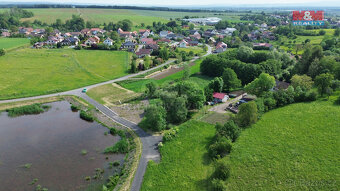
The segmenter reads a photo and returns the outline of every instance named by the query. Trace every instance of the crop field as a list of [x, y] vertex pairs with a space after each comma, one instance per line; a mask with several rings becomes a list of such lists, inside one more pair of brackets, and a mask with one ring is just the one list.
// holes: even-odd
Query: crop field
[[339, 168], [340, 164], [339, 158], [340, 152], [340, 130], [339, 126], [340, 122], [340, 107], [333, 104], [334, 96], [328, 101], [321, 100], [310, 103], [302, 103], [294, 104], [268, 112], [262, 116], [261, 120], [250, 128], [243, 131], [241, 135], [234, 145], [228, 161], [231, 168], [231, 177], [227, 182], [228, 190], [337, 190], [340, 186], [339, 180], [340, 180]]
[[207, 154], [206, 148], [214, 136], [215, 130], [214, 126], [206, 123], [192, 120], [179, 126], [180, 130], [176, 138], [164, 144], [160, 151], [162, 158], [161, 162], [158, 164], [150, 162], [147, 168], [144, 178], [141, 190], [149, 191], [164, 190], [162, 191], [170, 190], [168, 191], [179, 190], [193, 191], [202, 190], [210, 190], [206, 180], [210, 177], [214, 169], [212, 164]]
[[29, 39], [23, 38], [0, 38], [0, 49], [10, 50], [13, 49], [26, 45], [29, 45]]
[[70, 49], [43, 49], [39, 50], [33, 49], [22, 49], [10, 52], [0, 58], [0, 99], [7, 99], [53, 93], [77, 88], [105, 81], [123, 76], [127, 74], [128, 67], [130, 56], [127, 52], [107, 51], [82, 50], [78, 51]]

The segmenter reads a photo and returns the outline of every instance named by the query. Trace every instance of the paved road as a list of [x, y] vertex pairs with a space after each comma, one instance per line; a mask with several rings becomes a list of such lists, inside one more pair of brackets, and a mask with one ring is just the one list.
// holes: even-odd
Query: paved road
[[[145, 73], [155, 69], [171, 63], [176, 60], [171, 60], [148, 70], [143, 71], [135, 74], [131, 74], [123, 77], [108, 81], [84, 87], [64, 92], [46, 95], [15, 99], [9, 100], [4, 100], [0, 101], [0, 103], [7, 103], [21, 101], [37, 99], [51, 97], [61, 95], [73, 95], [81, 97], [96, 107], [96, 108], [114, 121], [127, 127], [135, 131], [140, 138], [143, 146], [142, 155], [140, 159], [138, 167], [133, 181], [131, 187], [131, 191], [136, 191], [140, 190], [142, 183], [147, 164], [149, 160], [153, 160], [157, 162], [160, 160], [160, 155], [157, 148], [158, 143], [162, 140], [162, 136], [153, 136], [147, 133], [136, 125], [136, 124], [123, 118], [118, 116], [115, 112], [94, 100], [85, 94], [80, 91], [85, 88], [89, 89], [103, 85], [125, 80]], [[212, 47], [207, 45], [208, 49], [207, 53], [201, 57], [206, 57], [212, 53]], [[200, 57], [196, 57], [192, 61], [196, 60]]]

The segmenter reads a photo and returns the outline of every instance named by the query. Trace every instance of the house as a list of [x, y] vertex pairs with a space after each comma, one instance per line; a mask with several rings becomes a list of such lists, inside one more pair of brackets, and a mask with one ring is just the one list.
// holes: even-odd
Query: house
[[183, 40], [179, 43], [179, 47], [182, 48], [186, 48], [188, 44], [189, 43], [184, 40]]
[[147, 56], [148, 56], [152, 53], [152, 49], [141, 49], [137, 52], [136, 53], [137, 57], [140, 58]]
[[87, 28], [86, 28], [82, 30], [81, 31], [80, 33], [84, 36], [88, 36], [90, 34], [91, 30]]
[[215, 103], [219, 103], [226, 102], [229, 98], [229, 96], [227, 94], [223, 93], [214, 92], [213, 95], [213, 100]]
[[150, 44], [154, 44], [155, 43], [152, 38], [142, 38], [141, 41], [141, 43], [145, 45]]
[[139, 35], [144, 38], [146, 38], [151, 34], [150, 31], [151, 30], [145, 29], [140, 29], [139, 31]]
[[106, 40], [105, 39], [103, 43], [107, 46], [112, 46], [113, 44], [113, 40], [108, 37]]
[[128, 41], [130, 42], [126, 42], [122, 44], [121, 49], [129, 49], [127, 50], [132, 51], [133, 49], [133, 52], [136, 46], [136, 44], [135, 43]]
[[170, 32], [168, 31], [161, 31], [159, 35], [161, 39], [162, 38], [166, 38]]
[[157, 40], [157, 43], [170, 43], [171, 41], [171, 40], [164, 38]]
[[85, 43], [87, 46], [92, 46], [94, 44], [98, 44], [100, 42], [100, 38], [96, 36], [94, 37], [92, 37], [86, 40]]
[[123, 31], [120, 27], [118, 30], [119, 31], [117, 31], [120, 37], [126, 38], [130, 36], [133, 36], [133, 33], [131, 32], [127, 32]]
[[101, 34], [101, 35], [105, 33], [105, 30], [98, 28], [92, 28], [91, 27], [90, 32], [92, 35], [96, 35]]
[[219, 42], [216, 46], [216, 48], [214, 52], [217, 53], [221, 53], [227, 50], [227, 44], [226, 44], [223, 42]]
[[269, 43], [253, 43], [253, 48], [259, 50], [259, 49], [263, 50], [264, 49], [268, 49], [268, 50], [273, 48], [273, 45]]
[[20, 35], [21, 34], [30, 35], [33, 31], [35, 29], [31, 28], [19, 27], [18, 31]]
[[196, 40], [200, 40], [201, 39], [201, 35], [198, 33], [196, 34], [190, 35], [191, 38]]
[[267, 28], [268, 27], [266, 23], [264, 23], [259, 26], [262, 28]]
[[233, 32], [237, 30], [236, 28], [227, 28], [221, 31], [222, 33], [227, 35], [230, 36], [234, 33]]
[[70, 45], [78, 45], [78, 44], [80, 40], [76, 37], [71, 37], [67, 39], [70, 41]]
[[146, 46], [145, 44], [145, 49], [147, 49], [158, 50], [159, 48], [160, 47], [156, 44], [147, 44]]
[[46, 42], [47, 45], [58, 45], [56, 44], [60, 41], [55, 37], [50, 37], [52, 36], [48, 37], [48, 40]]
[[66, 38], [60, 43], [64, 46], [68, 46], [71, 45], [71, 41], [67, 38]]
[[1, 35], [3, 37], [9, 37], [11, 34], [8, 32], [2, 32]]
[[33, 47], [37, 49], [43, 48], [42, 47], [46, 44], [43, 42], [38, 42], [34, 44]]
[[190, 41], [187, 43], [191, 46], [197, 46], [199, 42], [197, 41]]
[[276, 84], [274, 88], [273, 89], [273, 90], [288, 89], [288, 88], [290, 84], [286, 82], [277, 80], [275, 80]]

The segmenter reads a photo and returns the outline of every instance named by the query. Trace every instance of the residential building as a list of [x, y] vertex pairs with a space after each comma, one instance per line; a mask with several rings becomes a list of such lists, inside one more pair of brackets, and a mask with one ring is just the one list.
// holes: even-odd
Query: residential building
[[105, 39], [103, 43], [108, 46], [112, 46], [113, 44], [113, 40], [109, 38], [106, 39], [106, 41]]

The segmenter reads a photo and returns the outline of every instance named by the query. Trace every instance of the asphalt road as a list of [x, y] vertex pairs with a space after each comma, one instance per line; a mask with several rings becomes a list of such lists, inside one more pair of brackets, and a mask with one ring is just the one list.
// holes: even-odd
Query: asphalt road
[[[156, 162], [160, 162], [160, 155], [157, 147], [158, 143], [162, 140], [162, 136], [153, 136], [147, 133], [143, 130], [136, 124], [123, 118], [118, 116], [115, 112], [94, 100], [88, 96], [84, 93], [80, 92], [85, 88], [89, 89], [103, 85], [117, 82], [126, 80], [133, 77], [143, 74], [155, 69], [162, 67], [175, 61], [176, 60], [171, 60], [152, 68], [135, 74], [131, 74], [123, 77], [108, 81], [84, 87], [68, 91], [52, 94], [23, 98], [14, 99], [8, 100], [4, 100], [0, 101], [0, 103], [7, 103], [21, 101], [37, 99], [50, 97], [62, 95], [73, 95], [78, 96], [84, 99], [96, 107], [96, 108], [114, 121], [133, 130], [140, 138], [143, 146], [142, 153], [136, 173], [130, 189], [132, 191], [139, 191], [141, 187], [143, 179], [146, 169], [148, 161], [153, 160]], [[208, 49], [207, 53], [201, 57], [206, 57], [212, 53], [212, 47], [207, 45]], [[191, 61], [192, 62], [200, 58], [195, 56]]]

